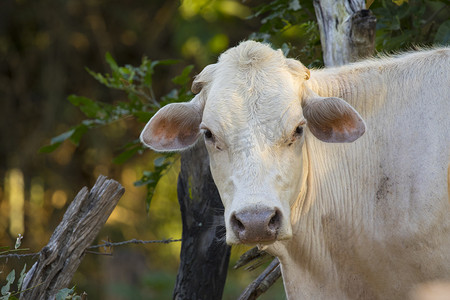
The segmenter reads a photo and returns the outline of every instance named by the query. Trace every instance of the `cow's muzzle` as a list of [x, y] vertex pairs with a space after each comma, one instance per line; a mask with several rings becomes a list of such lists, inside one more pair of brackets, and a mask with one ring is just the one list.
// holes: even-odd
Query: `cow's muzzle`
[[231, 214], [231, 228], [240, 242], [245, 244], [268, 243], [276, 241], [279, 232], [281, 227], [282, 219], [282, 214], [279, 209], [275, 208], [264, 207], [264, 208], [259, 207], [256, 209], [251, 209]]

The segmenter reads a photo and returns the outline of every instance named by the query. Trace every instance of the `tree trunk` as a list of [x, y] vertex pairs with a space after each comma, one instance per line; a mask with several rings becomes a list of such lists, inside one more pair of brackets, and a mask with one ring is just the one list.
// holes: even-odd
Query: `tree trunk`
[[314, 6], [319, 27], [324, 61], [326, 67], [338, 66], [350, 63], [373, 54], [374, 50], [375, 32], [376, 19], [373, 15], [370, 10], [365, 9], [365, 1], [361, 0], [314, 0]]
[[178, 195], [182, 217], [183, 230], [182, 237], [182, 245], [180, 259], [180, 265], [173, 297], [175, 299], [221, 299], [226, 278], [231, 246], [225, 244], [225, 231], [223, 215], [224, 209], [218, 192], [212, 178], [209, 166], [209, 157], [203, 141], [201, 139], [196, 146], [182, 153], [181, 158], [181, 170], [178, 180]]

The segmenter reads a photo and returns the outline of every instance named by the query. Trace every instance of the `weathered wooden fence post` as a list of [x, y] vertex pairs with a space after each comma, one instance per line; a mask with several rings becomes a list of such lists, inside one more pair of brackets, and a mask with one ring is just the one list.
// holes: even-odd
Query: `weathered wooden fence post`
[[[112, 212], [125, 190], [119, 183], [100, 175], [90, 192], [86, 187], [82, 188], [70, 205], [64, 215], [63, 219], [52, 235], [48, 244], [40, 251], [40, 255], [38, 260], [26, 275], [22, 288], [23, 292], [19, 299], [35, 300], [36, 299], [54, 299], [56, 294], [59, 290], [68, 286], [73, 276], [84, 256], [86, 248], [89, 247]], [[30, 290], [24, 291], [29, 288]]]

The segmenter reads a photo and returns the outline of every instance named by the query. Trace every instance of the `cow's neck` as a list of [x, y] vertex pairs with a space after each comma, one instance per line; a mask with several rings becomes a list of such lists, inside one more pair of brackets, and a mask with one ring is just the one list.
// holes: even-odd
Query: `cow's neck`
[[[317, 70], [311, 72], [311, 79], [306, 82], [306, 86], [310, 88], [320, 96], [325, 97], [338, 97], [343, 99], [353, 106], [356, 110], [362, 114], [375, 111], [383, 104], [378, 101], [386, 98], [381, 93], [381, 87], [386, 85], [385, 76], [372, 68], [368, 68], [361, 66], [356, 66], [352, 69], [348, 66], [342, 68]], [[373, 96], [375, 95], [381, 96], [374, 99]], [[364, 101], [370, 98], [370, 101]]]
[[[352, 151], [346, 151], [346, 146], [325, 143], [318, 140], [309, 133], [306, 137], [302, 153], [303, 157], [303, 184], [297, 200], [292, 206], [291, 217], [293, 236], [292, 240], [277, 243], [269, 250], [278, 256], [284, 266], [296, 266], [295, 269], [283, 267], [284, 281], [288, 293], [308, 295], [308, 291], [301, 291], [297, 290], [299, 280], [303, 282], [302, 287], [310, 285], [311, 290], [321, 289], [315, 285], [319, 282], [330, 282], [333, 268], [340, 268], [339, 264], [340, 254], [329, 253], [331, 248], [340, 249], [345, 249], [345, 241], [353, 234], [357, 234], [352, 224], [359, 224], [363, 226], [363, 221], [353, 219], [363, 214], [352, 214], [350, 210], [361, 211], [363, 207], [354, 207], [362, 204], [357, 202], [357, 194], [352, 190], [347, 189], [345, 185], [340, 185], [339, 182], [352, 182], [352, 176], [360, 176], [369, 177], [368, 174], [356, 174], [353, 166], [343, 162], [356, 161], [354, 155], [361, 155]], [[307, 86], [322, 97], [339, 97], [344, 99], [359, 111], [370, 109], [364, 107], [366, 95], [371, 92], [366, 90], [365, 86], [356, 75], [347, 77], [347, 83], [339, 81], [337, 76], [320, 71], [314, 80], [314, 72]], [[338, 298], [342, 295], [330, 294], [323, 294], [324, 299]], [[354, 280], [355, 291], [360, 288], [358, 280]], [[362, 87], [350, 91], [355, 86]], [[339, 242], [339, 247], [332, 246]], [[349, 249], [348, 256], [353, 252]], [[358, 161], [366, 159], [362, 157]]]

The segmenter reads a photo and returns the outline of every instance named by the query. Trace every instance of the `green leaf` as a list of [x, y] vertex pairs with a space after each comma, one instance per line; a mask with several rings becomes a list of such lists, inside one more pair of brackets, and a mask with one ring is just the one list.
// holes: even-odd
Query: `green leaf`
[[192, 70], [194, 67], [193, 65], [189, 65], [183, 69], [182, 73], [174, 78], [172, 80], [173, 83], [184, 86], [185, 85], [190, 81], [190, 74]]
[[75, 131], [75, 129], [71, 129], [71, 130], [65, 132], [51, 139], [50, 144], [51, 145], [44, 146], [39, 149], [39, 153], [48, 153], [52, 152], [58, 148], [62, 143], [64, 141], [70, 138]]
[[295, 11], [300, 10], [301, 8], [301, 6], [298, 0], [293, 0], [291, 1], [290, 1], [289, 5], [289, 9]]
[[24, 280], [27, 273], [25, 272], [26, 270], [27, 265], [25, 263], [24, 266], [20, 274], [20, 276], [18, 280], [18, 291], [20, 291], [23, 283], [23, 279]]
[[144, 75], [143, 84], [149, 86], [153, 85], [152, 84], [152, 78], [154, 73], [154, 69], [156, 66], [165, 65], [170, 65], [174, 64], [179, 63], [179, 60], [170, 59], [158, 61], [159, 60], [153, 61], [147, 60], [145, 57], [144, 60], [142, 67], [141, 65], [141, 69], [144, 69]]
[[14, 282], [15, 278], [15, 271], [14, 269], [7, 275], [6, 279], [8, 283], [12, 284]]
[[450, 20], [448, 20], [446, 21], [440, 25], [436, 33], [435, 37], [434, 42], [437, 43], [444, 45], [446, 45], [450, 44]]
[[163, 166], [164, 162], [165, 162], [166, 158], [165, 156], [163, 156], [156, 158], [154, 161], [154, 165], [155, 167], [159, 167]]
[[148, 212], [152, 198], [154, 194], [156, 187], [158, 183], [161, 178], [165, 173], [173, 164], [173, 160], [169, 159], [175, 155], [175, 153], [165, 153], [165, 154], [155, 159], [154, 164], [154, 171], [144, 171], [142, 178], [134, 183], [135, 186], [141, 186], [145, 185], [147, 187], [146, 208], [147, 212]]
[[113, 163], [118, 164], [122, 164], [128, 160], [136, 154], [141, 149], [140, 145], [138, 145], [133, 148], [127, 150], [123, 152], [117, 156], [113, 159]]
[[144, 76], [144, 78], [143, 83], [147, 86], [151, 86], [152, 84], [153, 69], [151, 68], [149, 68], [146, 72]]
[[10, 285], [14, 282], [15, 278], [15, 271], [14, 269], [7, 275], [6, 280], [7, 281], [6, 283], [1, 289], [1, 293], [3, 296], [8, 294], [10, 290]]
[[109, 86], [109, 84], [108, 79], [103, 76], [102, 74], [98, 73], [97, 73], [93, 71], [88, 68], [85, 68], [88, 73], [92, 76], [98, 81], [103, 84], [107, 86]]
[[58, 143], [60, 143], [70, 138], [75, 131], [75, 129], [71, 129], [71, 130], [65, 132], [51, 139], [51, 144]]
[[86, 97], [79, 96], [73, 95], [69, 95], [68, 99], [72, 104], [80, 108], [81, 111], [89, 118], [93, 118], [97, 117], [101, 109], [100, 105], [99, 105], [94, 101]]
[[71, 288], [72, 289], [66, 288], [59, 290], [55, 297], [55, 300], [64, 300], [70, 295], [74, 292], [75, 286]]
[[114, 72], [118, 70], [118, 66], [116, 62], [112, 56], [109, 52], [106, 52], [105, 57], [106, 62], [108, 63], [110, 67]]
[[88, 129], [97, 125], [102, 122], [96, 122], [93, 120], [85, 120], [80, 124], [65, 132], [51, 139], [50, 145], [44, 146], [39, 149], [39, 153], [50, 153], [57, 149], [64, 141], [68, 139], [76, 145], [78, 146], [82, 136], [86, 133]]
[[[1, 288], [1, 293], [3, 296], [8, 294], [9, 293], [10, 285], [11, 284], [7, 283]], [[8, 299], [7, 297], [6, 299]]]
[[139, 122], [143, 123], [147, 123], [153, 115], [154, 113], [149, 112], [145, 111], [135, 111], [137, 112], [133, 112], [133, 114], [137, 119]]
[[119, 67], [118, 69], [121, 74], [124, 75], [128, 75], [128, 76], [133, 74], [136, 72], [134, 71], [132, 66], [126, 65], [128, 66], [123, 67]]
[[89, 127], [84, 124], [79, 124], [73, 128], [73, 132], [70, 138], [71, 141], [77, 146], [78, 146], [81, 139], [83, 135], [87, 132], [88, 128]]
[[50, 153], [56, 150], [62, 143], [63, 142], [58, 142], [60, 143], [56, 143], [44, 146], [40, 148], [38, 152], [41, 153]]

